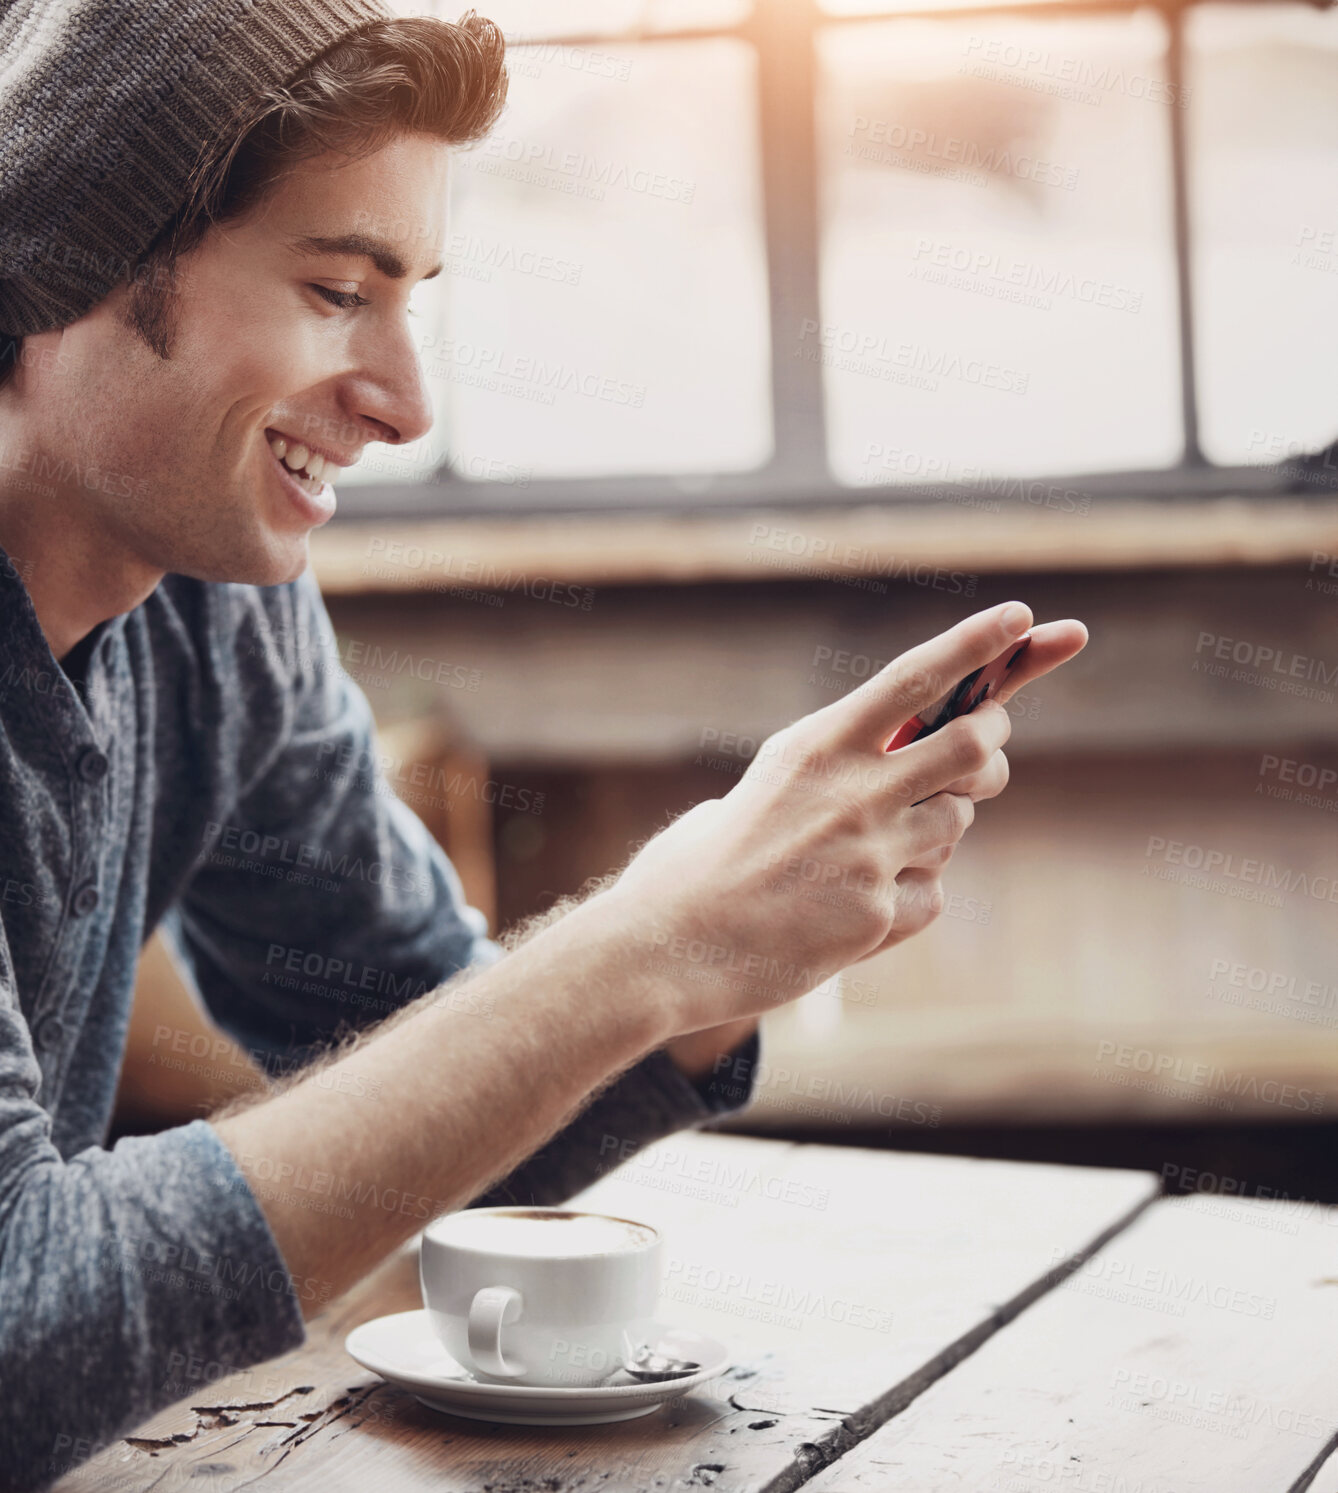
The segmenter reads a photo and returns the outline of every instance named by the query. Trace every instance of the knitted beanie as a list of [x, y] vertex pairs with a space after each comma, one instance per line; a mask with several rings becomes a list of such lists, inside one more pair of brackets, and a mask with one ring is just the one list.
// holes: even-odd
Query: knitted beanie
[[393, 16], [384, 0], [5, 0], [0, 5], [0, 332], [21, 336], [60, 327], [80, 318], [134, 270], [139, 258], [186, 201], [188, 177], [204, 146], [237, 126], [244, 106], [267, 86], [284, 83], [353, 30]]

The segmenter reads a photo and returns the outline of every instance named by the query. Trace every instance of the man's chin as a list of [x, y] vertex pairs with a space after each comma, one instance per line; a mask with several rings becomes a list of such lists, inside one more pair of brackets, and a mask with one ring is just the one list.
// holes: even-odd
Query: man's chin
[[184, 572], [196, 579], [209, 582], [271, 586], [288, 583], [300, 576], [306, 568], [309, 560], [308, 534], [269, 536], [267, 543], [262, 543], [201, 566], [193, 566]]
[[257, 569], [262, 573], [246, 579], [246, 583], [260, 586], [285, 584], [298, 578], [306, 569], [309, 558], [309, 535], [305, 533], [299, 536], [285, 536], [281, 545], [276, 545], [274, 552]]

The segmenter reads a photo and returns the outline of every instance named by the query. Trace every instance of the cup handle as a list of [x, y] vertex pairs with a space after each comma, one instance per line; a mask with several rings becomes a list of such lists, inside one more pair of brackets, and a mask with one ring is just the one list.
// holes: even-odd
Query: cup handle
[[469, 1310], [467, 1326], [467, 1341], [471, 1356], [480, 1371], [498, 1377], [514, 1377], [524, 1373], [524, 1366], [508, 1363], [502, 1354], [501, 1337], [503, 1326], [518, 1320], [524, 1301], [519, 1292], [507, 1286], [494, 1286], [480, 1289], [475, 1295]]

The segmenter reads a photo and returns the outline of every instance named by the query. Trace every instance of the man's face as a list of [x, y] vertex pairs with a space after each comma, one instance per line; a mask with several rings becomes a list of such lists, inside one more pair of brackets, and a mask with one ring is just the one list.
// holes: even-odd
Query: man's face
[[[177, 262], [173, 355], [164, 362], [124, 322], [130, 292], [123, 286], [74, 324], [30, 339], [37, 352], [27, 437], [54, 472], [61, 460], [77, 463], [84, 480], [71, 479], [60, 495], [65, 513], [109, 537], [108, 557], [123, 553], [158, 569], [214, 580], [274, 585], [299, 575], [307, 561], [307, 535], [334, 512], [330, 481], [294, 485], [281, 471], [269, 438], [276, 433], [322, 449], [349, 464], [370, 440], [403, 442], [422, 437], [432, 425], [430, 401], [418, 365], [408, 307], [413, 286], [438, 266], [445, 221], [447, 145], [424, 136], [406, 135], [352, 165], [326, 155], [304, 163], [247, 219], [210, 229], [199, 246]], [[380, 239], [406, 270], [396, 279], [359, 253], [302, 254], [294, 241], [354, 234]], [[343, 308], [330, 303], [321, 290], [346, 297]]]

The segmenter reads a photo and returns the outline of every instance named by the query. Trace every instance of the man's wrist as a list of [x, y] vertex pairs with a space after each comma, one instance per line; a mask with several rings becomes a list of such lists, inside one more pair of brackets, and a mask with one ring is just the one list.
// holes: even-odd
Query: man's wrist
[[596, 1009], [600, 1020], [631, 1031], [634, 1040], [647, 1052], [676, 1040], [683, 1034], [678, 993], [672, 977], [656, 968], [651, 945], [633, 909], [609, 890], [591, 896], [517, 952], [524, 955], [540, 944], [556, 958], [564, 958], [570, 950], [586, 967], [587, 985], [583, 992], [583, 1014]]
[[672, 1039], [666, 1045], [665, 1051], [682, 1073], [698, 1085], [713, 1074], [720, 1059], [729, 1055], [757, 1031], [759, 1019], [750, 1017], [694, 1032]]

